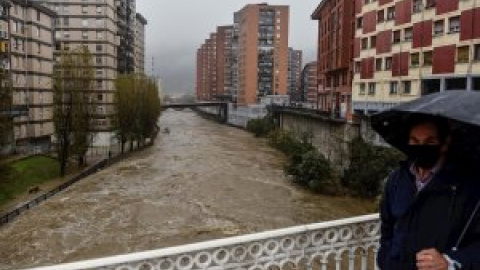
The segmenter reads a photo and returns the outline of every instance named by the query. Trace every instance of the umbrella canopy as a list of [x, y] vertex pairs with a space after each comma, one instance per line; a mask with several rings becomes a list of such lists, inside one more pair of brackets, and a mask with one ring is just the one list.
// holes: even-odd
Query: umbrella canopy
[[452, 139], [452, 143], [450, 147], [450, 152], [458, 158], [473, 161], [480, 161], [480, 92], [453, 90], [427, 95], [413, 101], [405, 103], [373, 115], [371, 119], [372, 128], [380, 134], [386, 142], [404, 152], [406, 152], [406, 146], [408, 142], [408, 134], [409, 132], [407, 123], [414, 117], [425, 115], [441, 117], [448, 119], [450, 124]]

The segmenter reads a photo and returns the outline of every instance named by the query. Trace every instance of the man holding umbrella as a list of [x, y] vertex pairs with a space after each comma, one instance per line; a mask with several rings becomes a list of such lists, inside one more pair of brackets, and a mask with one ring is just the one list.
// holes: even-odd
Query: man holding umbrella
[[[442, 270], [465, 269], [480, 269], [480, 213], [477, 214], [480, 203], [480, 180], [477, 168], [463, 165], [476, 163], [480, 145], [480, 129], [474, 122], [460, 118], [458, 113], [469, 106], [472, 98], [476, 98], [477, 102], [473, 108], [480, 117], [480, 94], [463, 92], [450, 91], [429, 96], [396, 107], [372, 116], [372, 127], [389, 143], [407, 154], [408, 160], [389, 176], [381, 204], [381, 232], [380, 249], [378, 255], [378, 265], [383, 270], [435, 269]], [[467, 113], [468, 117], [472, 118], [472, 113]]]

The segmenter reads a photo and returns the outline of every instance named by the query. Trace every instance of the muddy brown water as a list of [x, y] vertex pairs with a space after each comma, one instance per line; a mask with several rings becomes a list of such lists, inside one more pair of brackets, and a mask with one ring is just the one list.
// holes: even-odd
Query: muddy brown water
[[167, 111], [161, 117], [160, 126], [170, 128], [170, 134], [160, 134], [155, 146], [133, 156], [78, 183], [41, 205], [23, 215], [13, 223], [0, 228], [0, 269], [14, 269], [62, 263], [153, 249], [304, 224], [369, 213], [373, 207], [370, 202], [350, 198], [318, 196], [294, 185], [284, 175], [282, 168], [286, 160], [282, 154], [268, 146], [265, 140], [255, 138], [242, 130], [217, 124], [204, 119], [189, 111], [179, 112]]

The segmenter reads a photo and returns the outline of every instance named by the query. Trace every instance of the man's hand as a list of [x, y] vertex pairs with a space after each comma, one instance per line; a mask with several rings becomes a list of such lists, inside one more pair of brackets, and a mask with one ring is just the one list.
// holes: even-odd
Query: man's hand
[[418, 270], [428, 270], [426, 269], [433, 270], [448, 270], [449, 265], [448, 262], [444, 256], [435, 249], [426, 249], [417, 253], [416, 256], [417, 263], [416, 263]]

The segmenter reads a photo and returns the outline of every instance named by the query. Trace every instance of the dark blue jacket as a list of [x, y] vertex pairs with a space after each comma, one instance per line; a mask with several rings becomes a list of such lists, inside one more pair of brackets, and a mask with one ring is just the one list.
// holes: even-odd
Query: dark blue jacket
[[414, 176], [409, 169], [409, 163], [405, 162], [400, 168], [391, 174], [386, 184], [384, 195], [380, 204], [381, 232], [380, 248], [377, 261], [380, 268], [384, 270], [402, 269], [403, 270], [416, 269], [416, 253], [424, 249], [434, 248], [462, 264], [462, 269], [480, 269], [480, 212], [476, 215], [468, 231], [458, 247], [458, 251], [452, 251], [458, 240], [480, 197], [480, 178], [474, 176], [451, 165], [444, 166], [421, 192], [417, 193]]

